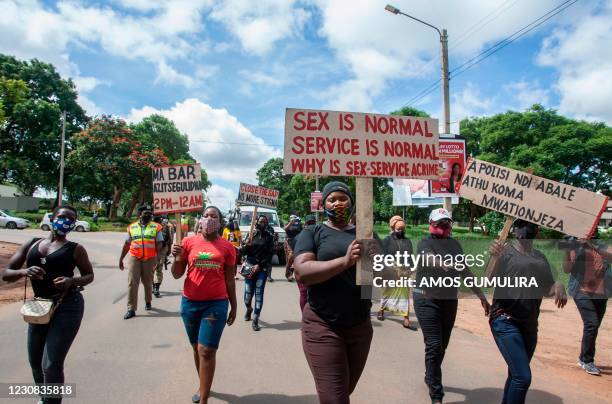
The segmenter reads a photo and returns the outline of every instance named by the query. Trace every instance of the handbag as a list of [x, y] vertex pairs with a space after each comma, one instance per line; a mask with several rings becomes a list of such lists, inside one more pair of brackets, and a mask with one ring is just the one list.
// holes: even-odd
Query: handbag
[[35, 297], [31, 299], [26, 299], [27, 283], [27, 277], [26, 279], [24, 289], [24, 302], [20, 310], [20, 312], [25, 322], [32, 324], [47, 324], [50, 322], [54, 312], [61, 303], [66, 295], [67, 291], [63, 292], [58, 300], [56, 302], [54, 299]]
[[[25, 322], [32, 324], [47, 324], [50, 322], [54, 312], [67, 294], [68, 290], [65, 290], [56, 302], [54, 299], [35, 297], [31, 299], [27, 299], [27, 276], [24, 283], [24, 293], [23, 304], [20, 310], [20, 312]], [[38, 240], [34, 240], [28, 249], [27, 257], [32, 247]]]
[[248, 279], [252, 278], [255, 274], [256, 273], [255, 266], [256, 264], [252, 258], [248, 258], [243, 261], [240, 271], [240, 274], [244, 277]]

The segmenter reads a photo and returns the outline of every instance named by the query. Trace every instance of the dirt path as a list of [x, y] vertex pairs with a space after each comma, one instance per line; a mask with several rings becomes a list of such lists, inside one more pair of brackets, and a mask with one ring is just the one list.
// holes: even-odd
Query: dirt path
[[[0, 305], [15, 302], [23, 299], [24, 281], [23, 279], [13, 283], [9, 283], [5, 282], [0, 279]], [[0, 271], [7, 267], [6, 266], [10, 258], [20, 246], [19, 244], [4, 242], [0, 241]], [[31, 297], [30, 289], [28, 287], [28, 297]]]
[[[539, 326], [538, 343], [534, 360], [536, 366], [544, 367], [551, 370], [550, 374], [562, 378], [582, 391], [588, 391], [612, 402], [612, 317], [609, 310], [599, 330], [597, 342], [596, 363], [602, 371], [602, 376], [598, 377], [589, 375], [576, 365], [579, 353], [582, 334], [582, 321], [574, 302], [570, 300], [564, 309], [557, 309], [552, 299], [545, 299], [542, 304]], [[493, 339], [486, 319], [483, 314], [480, 302], [476, 299], [460, 299], [456, 327], [477, 335]]]

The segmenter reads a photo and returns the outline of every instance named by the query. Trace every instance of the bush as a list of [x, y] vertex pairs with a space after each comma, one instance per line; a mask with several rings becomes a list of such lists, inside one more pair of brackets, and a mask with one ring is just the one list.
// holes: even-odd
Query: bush
[[503, 228], [505, 220], [504, 215], [498, 212], [490, 211], [479, 219], [479, 222], [482, 223], [485, 228], [487, 235], [491, 236], [496, 237]]

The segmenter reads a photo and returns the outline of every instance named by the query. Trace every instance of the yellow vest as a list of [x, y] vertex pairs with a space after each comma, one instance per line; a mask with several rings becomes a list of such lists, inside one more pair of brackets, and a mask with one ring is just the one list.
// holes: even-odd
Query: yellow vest
[[129, 226], [127, 230], [131, 240], [130, 247], [130, 254], [141, 261], [146, 261], [157, 256], [156, 241], [158, 232], [162, 230], [162, 226], [156, 222], [151, 222], [144, 227], [137, 221]]

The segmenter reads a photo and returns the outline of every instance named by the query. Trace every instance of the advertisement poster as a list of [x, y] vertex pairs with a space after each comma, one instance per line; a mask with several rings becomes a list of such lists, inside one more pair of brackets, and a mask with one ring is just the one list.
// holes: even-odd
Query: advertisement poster
[[311, 212], [323, 212], [322, 196], [322, 192], [320, 192], [314, 191], [316, 192], [311, 192], [311, 205], [310, 203], [311, 208]]
[[430, 195], [433, 197], [456, 197], [462, 177], [466, 162], [466, 141], [462, 138], [441, 138], [439, 144], [439, 171], [440, 179], [430, 181]]
[[[429, 193], [429, 181], [425, 180], [409, 179], [393, 179], [393, 206], [423, 206], [421, 207], [443, 204], [443, 197], [432, 197]], [[459, 198], [457, 197], [452, 197], [452, 204], [459, 204]]]

